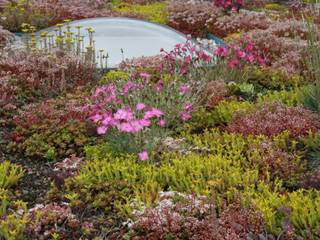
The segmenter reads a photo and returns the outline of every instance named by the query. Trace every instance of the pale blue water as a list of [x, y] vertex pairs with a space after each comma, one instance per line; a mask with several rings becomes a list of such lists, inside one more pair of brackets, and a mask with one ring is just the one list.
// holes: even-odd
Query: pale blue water
[[[123, 57], [130, 59], [135, 57], [148, 56], [159, 54], [161, 47], [168, 51], [172, 50], [177, 43], [184, 43], [186, 40], [186, 36], [168, 27], [144, 21], [127, 18], [93, 18], [91, 19], [87, 19], [76, 21], [69, 23], [73, 30], [73, 32], [76, 32], [75, 26], [82, 26], [82, 34], [86, 33], [85, 28], [91, 27], [95, 30], [94, 37], [96, 44], [96, 50], [104, 49], [108, 53], [109, 57], [108, 64], [109, 67], [116, 67], [121, 62]], [[54, 27], [46, 29], [39, 32], [45, 31], [49, 32], [54, 32]], [[122, 57], [121, 49], [123, 49], [123, 55]], [[85, 41], [85, 45], [87, 45], [88, 41]], [[85, 39], [88, 40], [87, 36]]]

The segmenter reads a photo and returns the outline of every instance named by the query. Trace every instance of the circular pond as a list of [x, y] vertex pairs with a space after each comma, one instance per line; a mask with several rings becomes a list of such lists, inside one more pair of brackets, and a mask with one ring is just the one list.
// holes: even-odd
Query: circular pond
[[[102, 49], [108, 53], [108, 67], [115, 67], [124, 59], [145, 56], [152, 56], [160, 53], [160, 49], [162, 48], [168, 51], [172, 50], [177, 43], [184, 43], [187, 39], [185, 35], [169, 27], [145, 21], [127, 18], [114, 18], [104, 17], [102, 18], [97, 18], [87, 19], [70, 22], [69, 24], [75, 32], [75, 27], [82, 26], [82, 29], [90, 28], [94, 28], [94, 37], [96, 50]], [[84, 44], [88, 44], [88, 32], [83, 30], [82, 33], [85, 37]], [[45, 29], [39, 32], [40, 33], [45, 31], [49, 33], [54, 31], [55, 27], [50, 27], [52, 28]]]

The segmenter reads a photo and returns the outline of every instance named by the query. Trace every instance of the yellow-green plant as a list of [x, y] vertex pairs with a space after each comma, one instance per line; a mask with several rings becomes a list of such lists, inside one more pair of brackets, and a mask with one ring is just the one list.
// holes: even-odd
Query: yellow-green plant
[[117, 5], [114, 9], [115, 11], [123, 13], [133, 13], [141, 15], [146, 18], [146, 20], [153, 22], [162, 24], [166, 24], [167, 22], [167, 16], [168, 16], [166, 3], [162, 2], [154, 2], [156, 3], [144, 4], [145, 5], [137, 4], [117, 4]]
[[320, 222], [320, 191], [314, 190], [305, 190], [301, 189], [290, 193], [283, 193], [282, 183], [279, 181], [274, 181], [273, 186], [261, 182], [257, 184], [257, 188], [252, 189], [248, 188], [243, 195], [248, 199], [248, 201], [256, 205], [259, 210], [263, 212], [268, 231], [276, 235], [282, 235], [282, 225], [287, 218], [290, 224], [294, 227], [295, 233], [296, 235], [305, 239], [318, 239], [316, 232]]
[[27, 222], [28, 224], [27, 214], [28, 212], [26, 203], [23, 202], [18, 200], [19, 201], [13, 201], [12, 200], [11, 205], [15, 207], [15, 211], [8, 209], [7, 213], [3, 216], [2, 214], [2, 218], [0, 221], [0, 236], [7, 240], [24, 240], [25, 238], [24, 231], [25, 233]]
[[90, 161], [80, 172], [78, 176], [67, 180], [67, 189], [66, 196], [71, 200], [72, 204], [86, 203], [89, 207], [94, 208], [103, 209], [107, 212], [113, 210], [125, 212], [129, 211], [128, 204], [133, 201], [144, 202], [149, 206], [156, 201], [159, 191], [169, 190], [174, 191], [209, 195], [213, 194], [218, 199], [224, 199], [231, 202], [234, 200], [238, 192], [246, 186], [253, 186], [258, 179], [258, 171], [255, 169], [245, 169], [241, 167], [240, 161], [236, 158], [220, 156], [211, 154], [207, 155], [194, 153], [184, 156], [176, 154], [164, 155], [160, 166], [148, 163], [138, 163], [135, 158], [130, 156], [124, 157], [114, 157], [110, 155], [102, 159]]
[[212, 113], [212, 114], [216, 124], [225, 124], [230, 123], [233, 119], [236, 112], [239, 113], [243, 112], [244, 114], [245, 112], [250, 110], [255, 106], [251, 103], [246, 101], [242, 102], [236, 101], [228, 101], [224, 100], [219, 103], [214, 109]]
[[0, 188], [8, 189], [9, 188], [17, 183], [19, 179], [23, 176], [23, 169], [19, 166], [15, 164], [12, 164], [8, 161], [4, 161], [4, 162], [0, 164]]
[[257, 102], [260, 104], [267, 102], [281, 102], [289, 106], [297, 106], [299, 103], [299, 96], [298, 98], [299, 93], [299, 89], [296, 89], [292, 90], [287, 90], [273, 91], [269, 91], [265, 94], [259, 97], [258, 96]]
[[108, 72], [100, 79], [99, 84], [109, 84], [113, 82], [121, 80], [124, 81], [128, 80], [129, 76], [129, 74], [123, 71], [112, 70]]
[[21, 240], [25, 239], [24, 236], [24, 232], [26, 228], [27, 222], [27, 216], [28, 212], [26, 203], [19, 200], [12, 201], [9, 196], [9, 191], [4, 189], [5, 188], [0, 188], [0, 239], [4, 238], [6, 240]]

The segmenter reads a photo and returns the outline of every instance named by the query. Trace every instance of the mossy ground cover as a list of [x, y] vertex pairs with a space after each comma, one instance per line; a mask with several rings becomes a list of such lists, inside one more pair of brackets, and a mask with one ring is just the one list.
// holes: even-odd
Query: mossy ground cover
[[[320, 16], [312, 3], [281, 4], [270, 1], [166, 1], [144, 0], [100, 1], [32, 1], [17, 0], [0, 2], [0, 239], [207, 239], [211, 240], [264, 239], [320, 239], [320, 92], [319, 57], [320, 53], [318, 31]], [[212, 47], [212, 56], [194, 46], [192, 40], [176, 46], [172, 52], [161, 52], [156, 56], [125, 60], [116, 70], [98, 69], [92, 59], [96, 55], [93, 45], [82, 47], [82, 38], [69, 31], [63, 33], [62, 28], [72, 20], [100, 16], [118, 16], [133, 17], [171, 26], [196, 38], [212, 33], [226, 41], [226, 45]], [[53, 37], [43, 34], [41, 47], [37, 47], [34, 31], [53, 25], [57, 27], [57, 36]], [[29, 32], [23, 49], [12, 49], [12, 32]], [[91, 44], [94, 40], [94, 29], [87, 30]]]

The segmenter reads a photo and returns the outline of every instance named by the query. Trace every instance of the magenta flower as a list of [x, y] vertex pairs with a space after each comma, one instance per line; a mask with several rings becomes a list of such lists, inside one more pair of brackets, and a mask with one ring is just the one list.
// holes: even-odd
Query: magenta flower
[[147, 151], [143, 151], [143, 152], [138, 153], [139, 158], [141, 161], [145, 161], [149, 159], [148, 152]]
[[150, 74], [146, 73], [140, 73], [140, 77], [147, 79], [148, 79], [152, 76]]
[[250, 54], [248, 55], [247, 56], [247, 62], [248, 60], [251, 64], [252, 63], [256, 60], [255, 59], [254, 55]]
[[121, 96], [122, 94], [122, 96], [127, 94], [134, 86], [134, 84], [130, 81], [128, 81], [122, 88], [120, 94]]
[[149, 119], [154, 117], [158, 117], [158, 118], [162, 116], [163, 115], [165, 114], [160, 110], [155, 108], [151, 108], [151, 110], [145, 112], [144, 119]]
[[90, 117], [90, 121], [91, 120], [95, 123], [100, 122], [98, 121], [102, 120], [102, 115], [101, 115], [97, 113], [96, 114]]
[[130, 123], [126, 122], [122, 123], [121, 122], [119, 129], [120, 127], [120, 131], [128, 133], [134, 133], [138, 131], [133, 127], [134, 126]]
[[249, 51], [253, 51], [254, 47], [255, 46], [251, 43], [249, 43], [245, 48], [245, 50], [251, 52]]
[[190, 104], [185, 104], [184, 109], [187, 110], [185, 111], [189, 113], [193, 111], [193, 106]]
[[228, 49], [225, 47], [218, 47], [215, 51], [215, 55], [218, 56], [227, 57], [228, 53]]
[[185, 94], [189, 92], [190, 90], [190, 86], [185, 84], [184, 84], [180, 86], [179, 91], [181, 94]]
[[132, 112], [130, 108], [131, 107], [127, 107], [120, 109], [115, 113], [114, 118], [118, 120], [123, 120], [130, 121], [134, 119], [133, 113]]
[[159, 92], [162, 91], [162, 90], [164, 86], [164, 82], [165, 81], [161, 80], [155, 85], [155, 91]]
[[197, 54], [199, 58], [206, 62], [210, 62], [212, 59], [210, 56], [203, 51], [199, 51]]
[[99, 135], [103, 135], [107, 132], [108, 128], [109, 127], [103, 126], [101, 126], [97, 128], [97, 132]]
[[243, 51], [239, 50], [237, 53], [240, 58], [244, 59], [246, 57], [246, 53]]
[[142, 110], [147, 106], [143, 103], [138, 103], [136, 107], [136, 110], [141, 111]]
[[184, 63], [185, 64], [187, 65], [190, 64], [191, 60], [191, 56], [190, 55], [186, 57], [185, 56]]
[[112, 115], [107, 115], [103, 118], [102, 123], [105, 127], [106, 126], [112, 127], [116, 126], [119, 122], [119, 121], [113, 118]]
[[163, 119], [162, 119], [158, 122], [158, 126], [163, 127], [165, 127], [166, 123], [167, 122]]
[[140, 126], [145, 127], [149, 127], [151, 125], [151, 121], [148, 119], [142, 119], [137, 121]]
[[232, 69], [236, 68], [239, 64], [240, 63], [238, 59], [234, 59], [232, 60], [228, 63], [228, 67]]
[[190, 114], [186, 112], [182, 112], [181, 114], [180, 112], [180, 116], [181, 120], [185, 122], [186, 121], [190, 119], [191, 117], [191, 115]]

